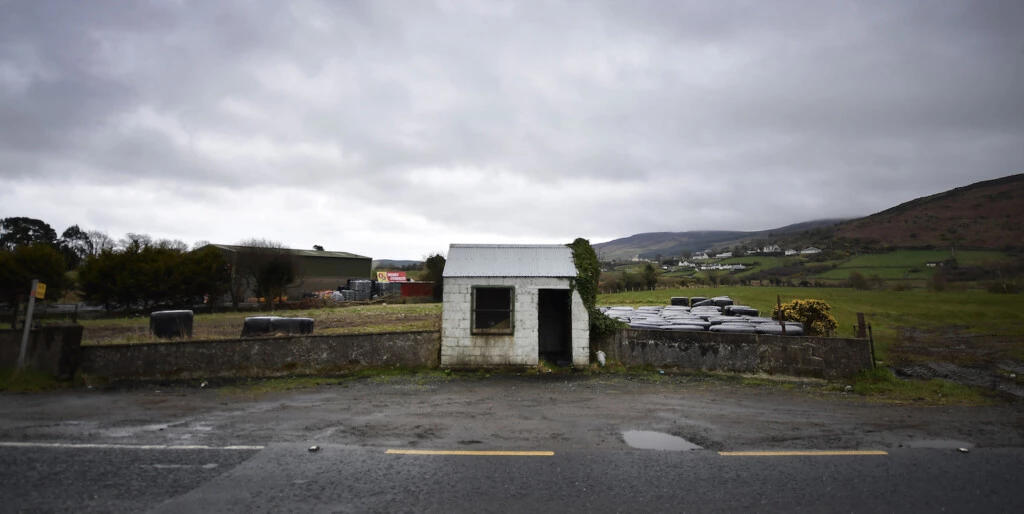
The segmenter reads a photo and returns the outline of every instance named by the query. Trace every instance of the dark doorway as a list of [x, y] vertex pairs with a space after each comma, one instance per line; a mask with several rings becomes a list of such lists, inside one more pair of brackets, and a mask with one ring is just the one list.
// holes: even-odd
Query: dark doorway
[[539, 289], [538, 309], [539, 357], [547, 362], [558, 365], [570, 365], [572, 360], [571, 345], [571, 303], [570, 290]]

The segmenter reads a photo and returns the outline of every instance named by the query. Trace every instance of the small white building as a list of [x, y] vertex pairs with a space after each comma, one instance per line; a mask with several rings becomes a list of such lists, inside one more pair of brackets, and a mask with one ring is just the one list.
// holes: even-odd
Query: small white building
[[762, 249], [762, 253], [767, 253], [765, 254], [774, 253], [781, 253], [784, 251], [778, 245], [774, 244], [766, 246]]
[[733, 256], [733, 252], [725, 252], [717, 254], [715, 256], [716, 259], [721, 259], [732, 258]]
[[709, 259], [709, 256], [704, 252], [697, 252], [693, 254], [692, 259], [697, 260], [705, 260]]
[[784, 254], [786, 256], [790, 256], [797, 255], [799, 252], [797, 250], [791, 249], [787, 249]]
[[806, 248], [799, 253], [803, 254], [817, 254], [822, 252], [821, 250], [815, 247], [810, 247]]
[[443, 300], [441, 358], [441, 366], [468, 366], [537, 365], [541, 358], [551, 363], [571, 362], [573, 366], [588, 366], [590, 357], [588, 313], [578, 292], [571, 289], [571, 281], [577, 274], [571, 249], [564, 245], [513, 245], [451, 244], [449, 250], [443, 275]]

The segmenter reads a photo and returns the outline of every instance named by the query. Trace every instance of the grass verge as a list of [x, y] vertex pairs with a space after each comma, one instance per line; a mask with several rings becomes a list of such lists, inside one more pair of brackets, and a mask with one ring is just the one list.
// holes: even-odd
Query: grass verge
[[927, 380], [904, 380], [894, 376], [892, 372], [884, 367], [862, 371], [852, 381], [852, 392], [876, 400], [904, 403], [922, 403], [938, 405], [981, 405], [995, 403], [995, 399], [985, 390], [937, 379]]
[[72, 383], [59, 381], [48, 374], [33, 370], [27, 369], [18, 370], [16, 369], [2, 369], [0, 372], [0, 392], [22, 393], [39, 392], [48, 391], [70, 387]]

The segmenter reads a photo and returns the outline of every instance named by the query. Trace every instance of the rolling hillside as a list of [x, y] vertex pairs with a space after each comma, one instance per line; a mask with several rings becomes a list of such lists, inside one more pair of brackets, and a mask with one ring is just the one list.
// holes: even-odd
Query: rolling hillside
[[650, 258], [660, 254], [664, 256], [677, 256], [685, 251], [703, 251], [713, 248], [730, 247], [734, 245], [759, 239], [765, 239], [771, 242], [786, 234], [794, 234], [821, 228], [830, 228], [844, 220], [828, 219], [800, 223], [770, 230], [748, 232], [740, 231], [700, 231], [643, 233], [593, 245], [601, 260], [616, 260], [629, 259], [637, 255]]
[[998, 179], [980, 182], [933, 195], [916, 199], [872, 215], [840, 224], [832, 236], [837, 242], [859, 248], [915, 248], [930, 247], [943, 248], [1006, 249], [1024, 247], [1024, 173]]
[[675, 256], [684, 251], [701, 251], [743, 244], [751, 247], [752, 242], [761, 239], [779, 244], [785, 248], [803, 248], [809, 246], [857, 251], [883, 251], [900, 248], [956, 248], [986, 250], [1024, 249], [1024, 173], [973, 184], [913, 200], [869, 216], [852, 220], [819, 220], [758, 232], [722, 231], [661, 232], [640, 234], [593, 245], [602, 260], [629, 259], [636, 255], [651, 258], [657, 255]]

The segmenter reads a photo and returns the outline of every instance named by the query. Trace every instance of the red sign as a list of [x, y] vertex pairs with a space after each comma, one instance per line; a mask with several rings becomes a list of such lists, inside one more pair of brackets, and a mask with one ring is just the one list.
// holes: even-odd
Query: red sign
[[377, 272], [378, 280], [380, 282], [407, 282], [408, 280], [405, 272], [392, 272]]

